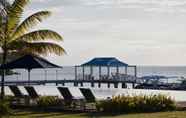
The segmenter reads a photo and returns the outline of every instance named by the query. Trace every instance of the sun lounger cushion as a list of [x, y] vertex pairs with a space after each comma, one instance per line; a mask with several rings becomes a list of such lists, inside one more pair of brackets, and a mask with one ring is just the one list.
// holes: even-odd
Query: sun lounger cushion
[[23, 94], [17, 86], [9, 86], [9, 87], [11, 91], [14, 95], [16, 97], [24, 97], [24, 95]]
[[38, 98], [39, 96], [34, 88], [35, 87], [29, 86], [25, 86], [25, 88], [31, 98]]
[[96, 99], [94, 95], [90, 89], [84, 88], [80, 88], [81, 93], [82, 93], [85, 98], [86, 102], [95, 102], [95, 98]]

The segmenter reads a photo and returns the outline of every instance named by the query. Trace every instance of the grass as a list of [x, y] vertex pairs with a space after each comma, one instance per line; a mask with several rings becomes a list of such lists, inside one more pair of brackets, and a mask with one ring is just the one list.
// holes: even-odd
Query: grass
[[115, 115], [107, 115], [95, 113], [76, 113], [60, 112], [39, 112], [23, 111], [14, 111], [14, 114], [10, 116], [4, 117], [1, 118], [150, 118], [148, 117], [153, 118], [185, 118], [186, 114], [186, 111], [182, 111], [166, 112], [150, 113], [131, 114]]

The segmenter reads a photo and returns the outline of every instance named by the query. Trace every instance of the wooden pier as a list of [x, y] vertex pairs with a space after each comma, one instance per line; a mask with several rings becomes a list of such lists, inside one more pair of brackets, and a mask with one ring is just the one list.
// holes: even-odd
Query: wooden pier
[[14, 85], [24, 86], [25, 85], [40, 85], [55, 84], [56, 86], [60, 85], [59, 86], [61, 85], [64, 86], [69, 83], [70, 83], [75, 87], [79, 87], [77, 86], [83, 87], [85, 83], [89, 83], [91, 87], [95, 87], [95, 85], [97, 85], [99, 89], [100, 87], [101, 89], [101, 85], [103, 84], [107, 84], [107, 87], [110, 88], [112, 84], [115, 87], [113, 88], [118, 88], [118, 85], [121, 84], [122, 88], [126, 88], [126, 83], [136, 84], [136, 82], [134, 81], [126, 81], [122, 80], [124, 81], [118, 80], [32, 80], [30, 81], [7, 81], [5, 82], [5, 86]]
[[[47, 80], [46, 74], [46, 70], [45, 73], [45, 80], [31, 80], [30, 75], [30, 71], [28, 68], [28, 80], [16, 81], [5, 81], [4, 84], [5, 86], [14, 85], [23, 85], [21, 86], [30, 85], [40, 85], [53, 84], [57, 86], [60, 85], [64, 86], [69, 83], [70, 83], [75, 87], [79, 86], [83, 87], [87, 82], [92, 87], [98, 86], [98, 88], [101, 88], [102, 84], [106, 84], [109, 89], [113, 84], [114, 88], [118, 88], [118, 86], [120, 83], [122, 88], [126, 88], [127, 87], [127, 83], [131, 83], [133, 85], [133, 89], [134, 88], [138, 78], [137, 77], [137, 66], [133, 65], [129, 65], [126, 63], [122, 62], [117, 59], [113, 57], [98, 57], [100, 58], [95, 58], [83, 64], [74, 67], [74, 79], [63, 79], [60, 77], [62, 79], [58, 79], [58, 74], [56, 70], [56, 79], [52, 80]], [[133, 68], [133, 73], [128, 73], [128, 68]], [[98, 68], [98, 71], [94, 72], [96, 68], [96, 71]], [[0, 84], [1, 86], [1, 81]]]

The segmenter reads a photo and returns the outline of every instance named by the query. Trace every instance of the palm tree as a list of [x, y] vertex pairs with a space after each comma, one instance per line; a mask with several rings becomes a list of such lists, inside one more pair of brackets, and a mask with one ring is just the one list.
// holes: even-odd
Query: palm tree
[[[51, 30], [46, 29], [42, 30], [31, 31], [32, 28], [52, 14], [48, 11], [40, 11], [31, 15], [23, 21], [21, 23], [21, 18], [24, 11], [25, 6], [29, 3], [29, 0], [14, 0], [14, 2], [10, 5], [6, 6], [6, 18], [5, 22], [2, 15], [0, 15], [0, 46], [2, 53], [2, 64], [5, 64], [7, 61], [7, 56], [10, 55], [17, 53], [20, 54], [29, 54], [42, 55], [46, 55], [50, 53], [54, 53], [58, 55], [61, 55], [65, 53], [65, 50], [58, 44], [53, 42], [49, 42], [48, 40], [61, 41], [63, 40], [61, 36], [58, 33]], [[1, 95], [2, 100], [4, 96], [4, 73], [2, 76]]]

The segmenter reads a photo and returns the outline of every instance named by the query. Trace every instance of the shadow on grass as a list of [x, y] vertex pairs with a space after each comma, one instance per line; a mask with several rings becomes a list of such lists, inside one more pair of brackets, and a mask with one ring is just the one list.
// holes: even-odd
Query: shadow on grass
[[113, 117], [122, 115], [123, 116], [131, 114], [139, 114], [137, 113], [107, 113], [99, 112], [96, 112], [92, 113], [88, 113], [82, 114], [80, 115], [86, 117], [90, 118], [94, 118], [105, 117], [103, 118], [108, 117]]
[[[170, 112], [177, 112], [177, 110], [173, 111], [166, 111], [152, 112], [137, 112], [123, 113], [125, 112], [119, 113], [110, 113], [98, 112], [90, 113], [82, 114], [80, 115], [85, 117], [92, 118], [97, 118], [102, 117], [100, 118], [104, 117], [102, 118], [111, 117], [121, 116], [124, 117], [130, 115], [134, 115], [149, 114], [163, 113]], [[179, 110], [182, 111], [186, 111], [186, 110]]]
[[85, 113], [77, 111], [66, 111], [62, 109], [43, 109], [33, 108], [35, 109], [31, 108], [27, 108], [29, 109], [18, 109], [14, 110], [14, 114], [10, 116], [19, 117], [32, 117], [43, 118], [50, 117], [48, 118], [52, 117], [51, 118], [55, 116], [55, 117], [60, 116], [60, 117], [67, 116], [65, 117], [69, 116], [69, 117], [70, 118], [71, 118], [70, 116], [81, 116], [81, 115], [84, 116], [82, 115], [86, 116]]
[[[14, 115], [12, 116], [19, 117], [25, 117], [23, 118], [30, 117], [47, 118], [60, 117], [71, 118], [75, 117], [82, 118], [80, 117], [85, 118], [90, 118], [109, 117], [122, 116], [120, 115], [125, 116], [133, 114], [131, 115], [139, 114], [137, 115], [141, 114], [145, 114], [143, 113], [111, 113], [95, 112], [90, 112], [74, 111], [70, 111], [59, 109], [49, 109], [33, 108], [28, 108], [26, 109], [18, 109], [14, 110]], [[147, 112], [150, 113], [157, 113], [155, 112]], [[185, 110], [184, 108], [184, 110], [182, 109], [184, 112]]]
[[64, 117], [62, 116], [66, 114], [62, 113], [56, 113], [50, 112], [52, 113], [48, 112], [50, 113], [36, 112], [38, 113], [30, 113], [23, 115], [20, 116], [26, 116], [33, 117], [42, 118], [51, 117], [51, 118], [55, 116], [56, 117], [57, 116]]

